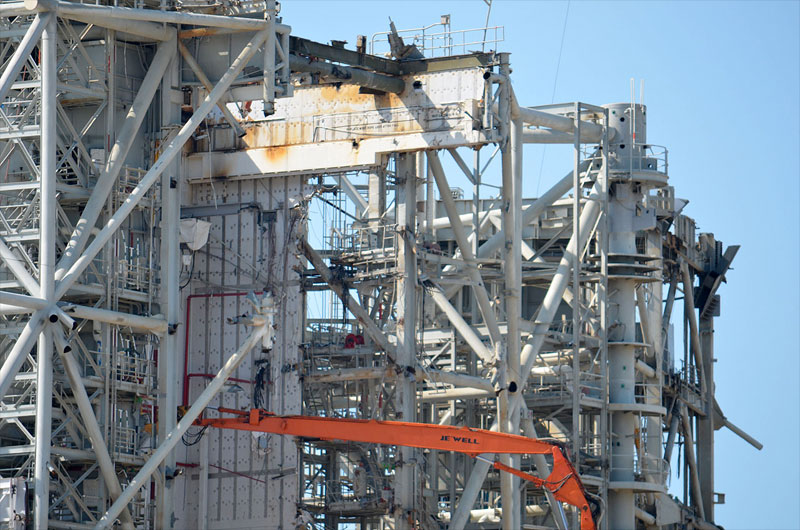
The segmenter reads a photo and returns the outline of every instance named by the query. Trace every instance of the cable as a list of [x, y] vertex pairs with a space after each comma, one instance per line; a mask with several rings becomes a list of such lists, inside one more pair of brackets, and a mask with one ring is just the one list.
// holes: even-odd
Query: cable
[[[554, 103], [558, 78], [560, 70], [560, 65], [562, 57], [564, 43], [571, 0], [568, 0], [565, 14], [560, 46], [553, 86], [551, 98], [551, 104]], [[537, 183], [536, 196], [538, 197], [543, 172], [543, 168], [547, 146], [546, 143], [543, 148], [539, 174]]]
[[258, 482], [264, 484], [268, 483], [261, 479], [239, 472], [232, 470], [213, 464], [209, 464], [209, 466], [222, 471], [229, 473]]
[[200, 441], [208, 428], [208, 425], [201, 427], [199, 431], [193, 434], [188, 431], [183, 435], [181, 439], [183, 444], [188, 447], [193, 446], [200, 442]]

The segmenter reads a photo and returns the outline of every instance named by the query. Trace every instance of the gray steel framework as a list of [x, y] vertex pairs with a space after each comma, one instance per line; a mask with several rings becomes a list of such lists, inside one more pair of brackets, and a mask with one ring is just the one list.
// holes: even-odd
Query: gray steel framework
[[[588, 491], [603, 508], [600, 528], [714, 528], [714, 432], [724, 425], [760, 449], [760, 444], [726, 419], [714, 397], [713, 318], [720, 315], [718, 289], [738, 249], [696, 232], [668, 181], [667, 149], [647, 143], [646, 107], [636, 103], [523, 106], [513, 90], [509, 55], [496, 52], [428, 58], [390, 31], [391, 60], [368, 55], [364, 36], [356, 52], [291, 36], [274, 1], [184, 6], [141, 2], [111, 7], [53, 0], [0, 3], [0, 319], [0, 488], [17, 514], [0, 520], [13, 528], [281, 528], [352, 523], [364, 528], [575, 528], [578, 515], [506, 474], [491, 473], [487, 462], [431, 451], [198, 430], [190, 424], [200, 415], [225, 407], [475, 426], [564, 441]], [[523, 197], [524, 143], [571, 144], [571, 171], [537, 199]], [[686, 346], [681, 365], [673, 337], [674, 308], [681, 292]], [[505, 463], [547, 476], [548, 460], [506, 457]], [[670, 471], [682, 465], [686, 498], [667, 495]], [[469, 199], [454, 185], [465, 178], [473, 188]]]

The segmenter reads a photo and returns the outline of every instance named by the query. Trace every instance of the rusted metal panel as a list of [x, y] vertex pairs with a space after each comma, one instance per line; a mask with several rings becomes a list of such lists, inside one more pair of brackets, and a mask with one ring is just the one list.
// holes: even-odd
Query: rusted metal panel
[[195, 152], [187, 156], [185, 167], [187, 179], [194, 182], [268, 175], [273, 176], [368, 168], [378, 165], [382, 154], [391, 152], [481, 145], [497, 139], [496, 131], [481, 130], [482, 102], [485, 85], [482, 68], [472, 68], [406, 76], [407, 89], [402, 95], [388, 94], [384, 95], [364, 94], [354, 85], [297, 87], [294, 97], [276, 101], [276, 113], [271, 117], [250, 124], [238, 150], [231, 150], [232, 145], [220, 144], [215, 151], [201, 142]]

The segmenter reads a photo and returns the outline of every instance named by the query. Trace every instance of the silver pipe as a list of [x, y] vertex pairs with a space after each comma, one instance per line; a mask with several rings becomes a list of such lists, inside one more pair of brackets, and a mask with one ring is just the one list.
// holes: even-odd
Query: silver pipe
[[430, 284], [426, 286], [427, 293], [432, 299], [438, 308], [443, 311], [455, 329], [475, 353], [479, 357], [486, 363], [491, 363], [494, 359], [494, 355], [486, 346], [481, 339], [469, 324], [464, 319], [456, 308], [452, 306], [444, 292], [437, 286]]
[[496, 343], [502, 339], [494, 310], [491, 305], [482, 277], [475, 264], [473, 252], [460, 218], [449, 185], [439, 158], [435, 151], [428, 151], [427, 155], [430, 167], [440, 194], [440, 199], [444, 204], [456, 241], [464, 260], [467, 264], [466, 271], [470, 278], [477, 302], [493, 343]]
[[[544, 111], [536, 110], [520, 106], [514, 101], [512, 104], [512, 117], [521, 119], [523, 123], [552, 129], [572, 134], [576, 127], [575, 119], [550, 113]], [[580, 126], [582, 130], [581, 135], [592, 135], [598, 139], [602, 138], [603, 130], [602, 126], [591, 122], [581, 121]]]
[[[397, 323], [395, 332], [396, 338], [396, 361], [401, 368], [417, 366], [416, 326], [417, 322], [417, 268], [415, 234], [416, 224], [417, 173], [414, 153], [401, 153], [396, 156], [397, 186], [396, 192], [397, 230], [397, 272], [395, 282]], [[395, 506], [393, 512], [396, 530], [411, 530], [415, 512], [418, 508], [415, 484], [418, 476], [417, 467], [418, 452], [412, 447], [398, 447], [400, 462], [395, 472]], [[416, 382], [405, 375], [395, 383], [395, 402], [396, 418], [409, 422], [417, 421]]]
[[[581, 233], [578, 238], [573, 233], [557, 269], [538, 314], [535, 326], [530, 338], [521, 351], [521, 374], [530, 374], [537, 355], [543, 343], [550, 324], [560, 303], [569, 281], [569, 274], [573, 261], [582, 247], [600, 212], [600, 193], [602, 181], [598, 180], [593, 187], [588, 201], [582, 211], [580, 221]], [[477, 461], [464, 489], [451, 525], [451, 530], [462, 530], [468, 519], [468, 514], [477, 497], [489, 468], [488, 464]], [[521, 391], [526, 381], [520, 381], [520, 391], [510, 400], [509, 407], [512, 412], [522, 405]], [[570, 187], [572, 182], [570, 173]]]
[[[520, 326], [522, 318], [522, 240], [523, 226], [522, 222], [523, 166], [522, 122], [518, 120], [510, 120], [510, 154], [512, 186], [510, 215], [504, 216], [504, 225], [513, 227], [510, 253], [507, 254], [506, 266], [506, 304], [507, 338], [506, 346], [507, 362], [506, 391], [502, 393], [510, 399], [520, 391], [521, 371], [521, 341]], [[520, 477], [511, 476], [512, 493], [511, 506], [520, 506], [525, 502], [521, 497]], [[519, 408], [509, 411], [510, 433], [520, 435], [521, 412]], [[522, 515], [519, 510], [514, 510], [512, 522], [513, 528], [522, 528]], [[512, 467], [519, 468], [521, 464], [521, 455], [509, 455]]]
[[77, 318], [97, 321], [127, 327], [152, 333], [161, 336], [166, 335], [168, 328], [168, 322], [164, 319], [135, 315], [97, 308], [70, 304], [66, 304], [61, 306], [64, 312]]
[[695, 364], [703, 393], [704, 394], [707, 387], [707, 383], [703, 367], [703, 353], [699, 336], [697, 318], [695, 310], [693, 284], [686, 261], [682, 261], [680, 265], [684, 290], [684, 303], [685, 313], [690, 325], [690, 337], [691, 349], [694, 355]]
[[[115, 467], [108, 452], [100, 426], [96, 417], [90, 400], [82, 381], [80, 367], [69, 346], [63, 331], [57, 326], [50, 326], [67, 376], [71, 386], [73, 395], [94, 451], [97, 456], [97, 461], [105, 484], [113, 501], [121, 495], [122, 490], [116, 474]], [[134, 530], [133, 520], [129, 511], [126, 506], [120, 515], [125, 530]]]
[[259, 31], [244, 48], [217, 84], [212, 92], [208, 94], [192, 116], [180, 130], [136, 187], [130, 193], [125, 202], [113, 215], [88, 247], [70, 268], [56, 287], [56, 297], [61, 298], [76, 281], [80, 275], [116, 232], [122, 223], [138, 204], [150, 188], [158, 179], [161, 174], [181, 151], [184, 144], [233, 82], [240, 72], [258, 50], [265, 36]]
[[[549, 207], [571, 189], [573, 184], [573, 172], [571, 171], [540, 197], [532, 204], [522, 211], [522, 226], [527, 226], [541, 215], [545, 209]], [[484, 258], [489, 257], [502, 248], [506, 236], [503, 230], [496, 233], [480, 246], [478, 253], [478, 258]], [[589, 166], [589, 161], [584, 161], [580, 166], [580, 171], [585, 171]]]
[[724, 420], [724, 425], [733, 432], [739, 436], [750, 444], [757, 449], [760, 450], [763, 448], [763, 444], [753, 437], [731, 422], [726, 418]]
[[[565, 132], [556, 131], [549, 129], [523, 129], [523, 143], [530, 144], [574, 144], [575, 141], [574, 134]], [[602, 139], [602, 134], [593, 134], [582, 130], [580, 137], [580, 144], [599, 143]], [[609, 131], [609, 141], [613, 140], [616, 132], [615, 128]]]
[[[179, 235], [181, 196], [181, 183], [177, 160], [169, 164], [161, 176], [161, 212], [160, 227], [162, 236], [160, 244], [161, 272], [162, 287], [159, 293], [160, 308], [168, 323], [176, 326], [180, 318], [180, 239]], [[161, 346], [166, 362], [159, 362], [157, 372], [160, 381], [165, 381], [165, 390], [157, 397], [159, 429], [157, 443], [163, 442], [163, 435], [173, 430], [177, 421], [176, 413], [181, 382], [177, 366], [180, 355], [178, 342], [180, 335], [174, 332], [162, 337]], [[166, 469], [174, 469], [176, 461], [174, 452], [167, 455], [156, 481], [161, 483], [156, 508], [157, 527], [170, 529], [173, 525], [174, 507], [174, 481], [168, 481], [164, 478]], [[175, 104], [170, 94], [172, 87], [180, 83], [178, 61], [176, 57], [171, 62], [161, 82], [161, 127], [168, 127], [181, 122], [180, 106]], [[217, 105], [224, 97], [215, 100]]]
[[15, 306], [32, 310], [42, 310], [47, 308], [51, 305], [48, 301], [41, 298], [14, 293], [6, 291], [0, 291], [0, 303]]
[[[99, 6], [87, 4], [79, 4], [63, 1], [58, 1], [57, 6], [58, 12], [67, 15], [78, 15], [90, 17], [97, 24], [102, 26], [105, 20], [140, 21], [146, 21], [171, 24], [178, 24], [208, 26], [244, 30], [259, 31], [267, 28], [267, 23], [263, 20], [231, 16], [226, 16], [147, 9], [139, 9], [122, 7]], [[25, 5], [43, 5], [42, 0], [28, 0]], [[288, 27], [278, 23], [276, 30]], [[38, 7], [28, 7], [35, 11]]]
[[664, 459], [669, 465], [671, 462], [671, 458], [678, 429], [681, 419], [681, 415], [679, 410], [680, 404], [676, 403], [673, 407], [672, 415], [664, 455]]
[[[43, 31], [40, 46], [42, 58], [41, 79], [41, 145], [40, 210], [39, 269], [40, 298], [54, 302], [54, 282], [57, 227], [56, 222], [56, 193], [57, 103], [56, 97], [57, 77], [57, 18], [51, 14]], [[34, 526], [36, 530], [46, 530], [48, 525], [50, 482], [50, 456], [52, 421], [53, 344], [49, 330], [43, 329], [38, 338], [37, 365], [34, 483]]]
[[[522, 193], [516, 189], [515, 169], [513, 159], [515, 155], [514, 143], [520, 140], [516, 126], [521, 127], [521, 123], [511, 119], [510, 110], [512, 94], [510, 85], [506, 84], [501, 88], [499, 107], [499, 122], [507, 133], [507, 140], [501, 148], [502, 198], [502, 229], [506, 237], [501, 257], [503, 263], [506, 318], [507, 322], [507, 331], [498, 366], [500, 378], [500, 392], [496, 397], [497, 407], [498, 427], [500, 432], [513, 433], [512, 416], [509, 410], [509, 394], [506, 390], [519, 370], [519, 352], [520, 342], [519, 329], [521, 292], [516, 291], [516, 284], [521, 272], [516, 265], [521, 263], [521, 225], [517, 226], [519, 212], [515, 193]], [[519, 505], [514, 501], [515, 476], [504, 472], [500, 477], [500, 494], [502, 505], [510, 509], [505, 510], [501, 522], [503, 530], [513, 530], [519, 527]], [[509, 73], [508, 58], [507, 54], [501, 54], [500, 71], [504, 76]], [[513, 463], [509, 454], [499, 455], [499, 460], [505, 465], [513, 467]], [[510, 365], [512, 356], [515, 357], [517, 373], [513, 375]]]
[[656, 517], [636, 506], [635, 511], [635, 516], [647, 525], [652, 526], [656, 524]]
[[65, 313], [61, 308], [56, 305], [50, 307], [51, 313], [49, 317], [50, 322], [54, 323], [60, 321], [65, 328], [69, 330], [72, 330], [76, 328], [76, 324], [75, 320]]
[[692, 434], [692, 430], [686, 406], [681, 403], [680, 411], [685, 441], [684, 448], [685, 457], [689, 465], [692, 484], [691, 490], [694, 498], [695, 507], [701, 519], [705, 519], [704, 506], [702, 500], [702, 495], [700, 485], [697, 462], [695, 456], [695, 447]]
[[[635, 288], [636, 298], [636, 304], [640, 317], [640, 324], [643, 340], [647, 345], [646, 350], [652, 358], [655, 355], [656, 347], [656, 342], [658, 338], [654, 336], [650, 324], [645, 296], [644, 286], [640, 284]], [[651, 377], [655, 377], [655, 373]]]
[[334, 369], [313, 371], [304, 375], [304, 381], [315, 384], [324, 383], [354, 381], [386, 378], [390, 380], [396, 376], [395, 372], [391, 368], [383, 367], [377, 367], [373, 368]]
[[99, 530], [113, 525], [115, 519], [127, 505], [180, 441], [182, 436], [188, 430], [210, 402], [223, 387], [226, 381], [246, 357], [253, 348], [260, 344], [262, 340], [270, 333], [272, 326], [272, 316], [262, 319], [239, 349], [230, 357], [172, 431], [167, 434], [163, 441], [108, 510], [96, 524], [95, 530]]
[[424, 370], [418, 369], [417, 374], [417, 378], [436, 383], [441, 383], [450, 384], [456, 387], [461, 387], [478, 389], [487, 392], [493, 393], [494, 389], [490, 381], [486, 379], [448, 371], [429, 369]]
[[74, 263], [85, 246], [115, 184], [129, 152], [137, 136], [138, 132], [153, 98], [159, 87], [165, 71], [175, 54], [176, 31], [172, 30], [172, 40], [160, 44], [133, 102], [124, 120], [116, 141], [110, 151], [103, 171], [99, 176], [81, 216], [75, 227], [58, 265], [56, 280], [61, 280]]
[[0, 4], [0, 17], [7, 17], [23, 15], [28, 14], [28, 10], [26, 7], [24, 2], [20, 1], [21, 2], [12, 2], [4, 3]]
[[358, 208], [359, 216], [368, 209], [368, 203], [358, 191], [349, 179], [345, 174], [341, 174], [336, 177], [340, 187], [344, 192]]
[[638, 359], [635, 362], [635, 369], [641, 373], [646, 377], [651, 379], [656, 377], [656, 370], [643, 361]]
[[490, 398], [495, 397], [495, 391], [479, 388], [460, 387], [456, 388], [439, 390], [426, 390], [419, 393], [418, 400], [425, 403], [432, 402], [440, 402], [457, 400], [476, 399]]

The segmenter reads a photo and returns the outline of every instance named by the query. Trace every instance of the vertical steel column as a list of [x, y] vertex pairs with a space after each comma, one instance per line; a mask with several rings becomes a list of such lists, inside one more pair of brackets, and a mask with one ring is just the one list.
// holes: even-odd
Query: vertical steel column
[[694, 502], [694, 506], [701, 519], [705, 519], [704, 503], [702, 496], [702, 489], [700, 483], [697, 460], [695, 454], [695, 446], [691, 420], [686, 406], [681, 403], [681, 415], [684, 438], [684, 450], [685, 460], [688, 465], [691, 481], [691, 495]]
[[[161, 176], [161, 275], [162, 279], [161, 300], [162, 310], [170, 326], [177, 326], [180, 318], [180, 265], [178, 229], [180, 222], [180, 202], [178, 164], [178, 158], [169, 164]], [[179, 333], [167, 333], [162, 342], [162, 353], [159, 357], [159, 443], [163, 443], [165, 435], [173, 430], [177, 422], [178, 395], [181, 383], [178, 370], [179, 350]], [[180, 84], [177, 58], [174, 53], [161, 83], [161, 113], [162, 134], [166, 136], [171, 128], [180, 126], [180, 106], [175, 103], [173, 93]], [[158, 498], [159, 529], [167, 530], [173, 527], [173, 505], [172, 480], [163, 480], [164, 488]], [[174, 470], [176, 461], [174, 453], [169, 453], [159, 471], [163, 475]]]
[[[498, 357], [500, 373], [501, 388], [497, 398], [497, 407], [498, 425], [500, 432], [513, 432], [509, 407], [509, 387], [514, 379], [511, 368], [512, 356], [516, 359], [516, 373], [519, 373], [519, 354], [521, 347], [519, 324], [521, 309], [518, 287], [521, 263], [521, 245], [520, 241], [521, 229], [517, 230], [519, 210], [515, 208], [517, 202], [516, 198], [514, 166], [513, 159], [516, 153], [513, 145], [514, 141], [520, 142], [519, 137], [512, 138], [512, 131], [515, 125], [511, 119], [511, 106], [512, 96], [509, 74], [508, 54], [500, 54], [500, 74], [504, 82], [500, 84], [499, 115], [499, 126], [504, 135], [501, 145], [502, 175], [502, 198], [503, 202], [502, 229], [505, 235], [505, 240], [502, 254], [504, 267], [505, 297], [505, 307], [507, 326], [507, 333], [504, 341], [499, 344], [500, 350]], [[514, 504], [515, 478], [511, 474], [501, 473], [500, 480], [503, 530], [511, 530], [520, 526], [514, 522], [518, 517], [519, 504]], [[513, 465], [509, 455], [500, 455], [501, 462], [509, 466]]]
[[[474, 256], [478, 256], [478, 250], [480, 238], [480, 191], [481, 179], [480, 156], [480, 148], [475, 148], [473, 156], [473, 187], [472, 208], [471, 212], [473, 221], [472, 246], [472, 251]], [[474, 308], [472, 313], [475, 314]]]
[[[106, 86], [106, 127], [104, 148], [106, 165], [111, 160], [114, 149], [117, 145], [117, 112], [115, 103], [117, 99], [117, 81], [115, 73], [117, 69], [117, 53], [116, 30], [107, 29], [105, 46]], [[91, 220], [90, 226], [95, 226], [101, 215], [105, 215], [103, 222], [113, 213], [113, 187], [118, 181], [118, 172], [108, 184], [108, 191], [103, 193], [98, 189], [103, 181], [102, 172], [95, 182], [94, 188], [73, 231], [73, 237], [84, 220], [88, 220], [87, 213], [91, 211], [90, 204], [97, 202], [97, 212]], [[114, 431], [113, 410], [116, 397], [112, 391], [112, 362], [105, 362], [103, 368], [104, 393], [100, 405], [100, 419], [105, 419], [102, 432], [106, 436], [102, 439], [113, 444]], [[106, 275], [105, 282], [106, 293], [104, 305], [107, 310], [116, 310], [118, 301], [114, 289], [118, 268], [113, 258], [114, 239], [106, 244], [103, 251], [106, 258], [103, 263], [103, 270]], [[107, 359], [112, 360], [115, 349], [111, 339], [113, 332], [111, 324], [103, 323], [100, 329], [102, 336], [97, 345], [100, 355], [107, 355]], [[60, 278], [59, 271], [70, 259], [74, 260], [82, 248], [72, 247], [75, 238], [70, 237], [59, 261], [56, 271], [56, 279]], [[102, 493], [101, 504], [104, 509], [112, 503], [118, 495], [112, 499], [106, 493], [108, 488], [101, 488]], [[87, 239], [91, 228], [86, 226]], [[101, 482], [105, 482], [105, 478], [101, 475]]]
[[[523, 226], [521, 219], [523, 188], [522, 183], [523, 151], [523, 124], [520, 119], [511, 120], [510, 132], [513, 200], [511, 206], [513, 229], [511, 266], [507, 269], [514, 274], [506, 278], [507, 284], [506, 307], [511, 310], [507, 312], [507, 342], [508, 394], [510, 400], [522, 393], [521, 358], [521, 342], [520, 323], [522, 319], [522, 230]], [[519, 477], [513, 476], [512, 483], [513, 528], [522, 528], [522, 519], [524, 511]], [[511, 407], [509, 412], [510, 432], [514, 434], [520, 434], [520, 425], [521, 411], [520, 407]], [[512, 467], [520, 469], [521, 455], [513, 455], [511, 459]]]
[[[56, 116], [57, 56], [57, 19], [54, 14], [49, 17], [41, 39], [41, 108], [42, 116], [41, 139], [40, 226], [39, 257], [39, 271], [40, 297], [54, 303], [55, 244], [56, 240], [56, 168], [57, 130]], [[46, 530], [48, 526], [49, 496], [49, 478], [52, 412], [52, 368], [53, 346], [50, 330], [45, 327], [39, 337], [37, 355], [37, 369], [34, 488], [34, 525], [37, 530]]]
[[[707, 521], [714, 523], [714, 464], [715, 460], [714, 441], [715, 436], [714, 423], [714, 380], [713, 376], [714, 362], [714, 317], [710, 315], [701, 315], [699, 322], [699, 330], [703, 360], [703, 372], [707, 383], [704, 397], [705, 401], [706, 413], [704, 417], [697, 416], [696, 444], [699, 480], [704, 511]], [[692, 294], [684, 294], [689, 297]]]
[[[613, 277], [608, 280], [609, 314], [607, 333], [608, 343], [609, 402], [616, 407], [612, 414], [610, 488], [608, 499], [609, 527], [618, 530], [635, 530], [635, 496], [631, 487], [635, 480], [634, 439], [638, 418], [633, 411], [635, 405], [636, 299], [635, 292], [637, 280], [624, 277]], [[642, 197], [639, 187], [628, 179], [614, 181], [610, 186], [609, 211], [609, 258], [612, 263], [627, 264], [628, 257], [637, 254], [634, 220], [637, 205]], [[638, 111], [634, 105], [621, 104], [608, 106], [617, 117], [611, 126], [617, 129], [616, 138], [620, 141], [610, 149], [618, 156], [617, 168], [624, 171], [632, 169], [635, 150], [634, 141], [637, 132], [632, 129], [633, 115]]]
[[[645, 329], [649, 330], [649, 336], [643, 337], [643, 341], [652, 345], [646, 350], [652, 354], [648, 364], [655, 369], [654, 377], [644, 376], [647, 383], [645, 400], [648, 405], [662, 406], [663, 356], [662, 323], [662, 296], [663, 286], [662, 233], [658, 226], [646, 232], [646, 253], [656, 259], [652, 262], [658, 266], [655, 276], [659, 280], [649, 285], [650, 295], [646, 302], [645, 313], [640, 315], [640, 319], [648, 324]], [[659, 415], [646, 417], [645, 464], [647, 468], [649, 478], [658, 484], [664, 484], [665, 474], [661, 473], [662, 467], [663, 417]], [[654, 501], [653, 495], [648, 495], [648, 503]], [[644, 293], [644, 286], [640, 286], [640, 292]]]
[[[397, 155], [396, 163], [397, 183], [396, 193], [397, 217], [397, 326], [396, 330], [397, 338], [396, 362], [403, 369], [402, 376], [398, 377], [396, 385], [397, 400], [396, 407], [398, 420], [409, 422], [416, 422], [416, 383], [410, 377], [411, 373], [405, 367], [416, 367], [416, 344], [415, 339], [417, 298], [416, 294], [417, 270], [415, 246], [416, 194], [415, 154], [402, 153]], [[395, 528], [399, 530], [409, 530], [415, 526], [413, 522], [416, 518], [415, 494], [416, 452], [413, 448], [403, 447], [397, 449], [401, 459], [395, 473]]]
[[[581, 392], [580, 381], [581, 377], [580, 362], [581, 327], [580, 303], [581, 295], [580, 277], [581, 271], [581, 255], [584, 248], [578, 247], [572, 269], [572, 288], [573, 292], [572, 305], [573, 343], [572, 368], [572, 453], [576, 470], [580, 473], [581, 428], [580, 421], [580, 398]], [[574, 108], [573, 183], [573, 234], [580, 234], [580, 206], [582, 193], [580, 178], [581, 146], [581, 102], [575, 102]], [[576, 511], [573, 517], [577, 521], [578, 515]]]
[[435, 186], [434, 177], [430, 165], [427, 163], [425, 171], [425, 240], [431, 242], [435, 241], [433, 223], [436, 216], [436, 207]]
[[276, 0], [267, 0], [265, 17], [268, 27], [264, 30], [266, 34], [266, 38], [264, 42], [263, 65], [263, 93], [264, 115], [270, 115], [274, 113], [275, 85], [276, 74], [275, 69], [275, 65], [277, 38], [276, 31], [277, 4]]
[[[685, 261], [680, 265], [684, 290], [684, 311], [688, 324], [691, 348], [702, 393], [705, 395], [708, 389], [708, 383], [704, 371], [705, 362], [698, 328], [697, 317], [694, 304], [694, 296], [693, 291], [694, 277], [690, 272], [689, 267]], [[694, 381], [694, 376], [691, 372], [688, 376], [689, 381]]]
[[383, 247], [384, 232], [381, 230], [382, 222], [382, 217], [386, 209], [386, 178], [384, 166], [384, 162], [382, 160], [380, 166], [370, 170], [368, 177], [368, 201], [367, 216], [370, 230], [372, 233], [372, 246]]
[[[598, 229], [600, 230], [599, 244], [600, 250], [600, 277], [598, 299], [600, 318], [601, 341], [600, 345], [601, 395], [601, 406], [599, 426], [600, 433], [601, 461], [608, 462], [609, 452], [609, 424], [608, 405], [609, 401], [608, 382], [608, 281], [609, 216], [609, 110], [604, 108], [603, 123], [602, 150], [602, 164], [599, 189], [601, 204], [601, 217]], [[600, 493], [601, 499], [608, 499], [608, 493], [609, 471], [608, 466], [603, 466]], [[604, 517], [599, 530], [609, 530], [608, 517]]]
[[[598, 195], [603, 183], [598, 181], [591, 191], [586, 205], [581, 214], [581, 233], [572, 235], [543, 301], [531, 337], [523, 348], [520, 356], [521, 374], [529, 374], [543, 344], [551, 322], [560, 304], [569, 281], [569, 274], [573, 261], [577, 259], [578, 249], [583, 247], [588, 237], [589, 229], [594, 225], [600, 210]], [[462, 530], [468, 521], [470, 511], [481, 488], [490, 464], [480, 460], [475, 463], [470, 476], [465, 486], [458, 506], [451, 518], [450, 528], [454, 530]], [[523, 400], [520, 394], [516, 394], [509, 405], [512, 411], [520, 406]], [[527, 376], [522, 383], [527, 383]]]

